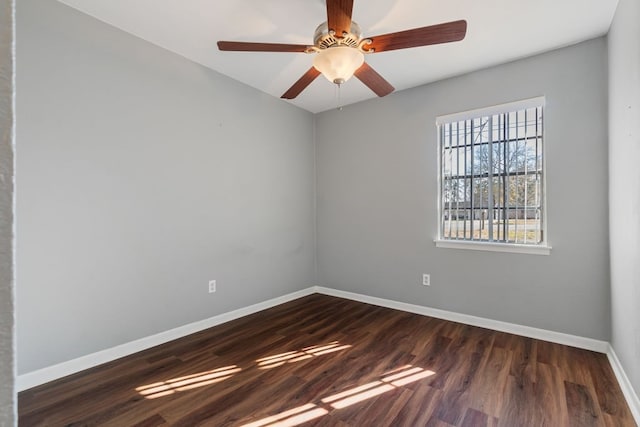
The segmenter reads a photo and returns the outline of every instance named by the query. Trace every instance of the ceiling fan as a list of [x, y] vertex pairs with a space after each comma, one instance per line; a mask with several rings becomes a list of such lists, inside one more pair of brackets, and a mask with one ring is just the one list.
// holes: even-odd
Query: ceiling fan
[[315, 32], [313, 45], [228, 41], [217, 41], [218, 48], [222, 51], [284, 52], [315, 53], [313, 66], [280, 97], [286, 99], [294, 99], [321, 74], [336, 85], [341, 85], [354, 75], [380, 97], [387, 95], [394, 91], [394, 87], [364, 61], [364, 54], [369, 54], [408, 48], [459, 41], [465, 37], [467, 25], [465, 19], [371, 37], [362, 38], [360, 28], [351, 18], [354, 0], [326, 0], [327, 21], [319, 25]]

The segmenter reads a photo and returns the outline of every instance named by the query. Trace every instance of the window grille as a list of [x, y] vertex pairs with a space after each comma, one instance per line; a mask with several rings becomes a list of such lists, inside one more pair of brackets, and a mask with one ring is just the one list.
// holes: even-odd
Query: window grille
[[500, 107], [447, 116], [438, 119], [438, 128], [440, 152], [440, 175], [439, 204], [440, 224], [439, 239], [529, 245], [541, 245], [545, 242], [543, 163], [543, 98], [538, 98]]

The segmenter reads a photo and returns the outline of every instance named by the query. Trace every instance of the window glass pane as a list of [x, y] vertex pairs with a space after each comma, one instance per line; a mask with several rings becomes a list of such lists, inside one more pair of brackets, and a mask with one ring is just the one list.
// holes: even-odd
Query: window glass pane
[[441, 159], [441, 204], [441, 239], [472, 240], [524, 244], [539, 244], [543, 242], [543, 194], [542, 105], [497, 114], [485, 115], [480, 114], [474, 118], [439, 124]]

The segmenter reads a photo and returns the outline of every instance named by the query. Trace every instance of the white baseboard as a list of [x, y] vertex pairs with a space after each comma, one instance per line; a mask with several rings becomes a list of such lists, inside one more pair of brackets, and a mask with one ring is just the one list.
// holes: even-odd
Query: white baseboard
[[16, 379], [16, 391], [22, 391], [114, 360], [203, 330], [229, 321], [261, 311], [311, 294], [315, 292], [315, 286], [239, 309], [153, 335], [90, 354], [58, 364], [20, 375]]
[[542, 340], [603, 353], [607, 353], [609, 346], [609, 342], [552, 331], [469, 315], [391, 300], [317, 286], [316, 292], [323, 294], [409, 312], [470, 325]]
[[640, 399], [636, 393], [618, 358], [612, 346], [609, 344], [607, 353], [608, 359], [628, 404], [636, 423], [640, 426]]

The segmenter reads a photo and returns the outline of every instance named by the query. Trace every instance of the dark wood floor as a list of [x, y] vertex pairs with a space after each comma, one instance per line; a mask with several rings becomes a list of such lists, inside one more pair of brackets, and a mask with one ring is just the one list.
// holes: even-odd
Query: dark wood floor
[[297, 426], [635, 426], [606, 356], [597, 353], [317, 294], [269, 309], [19, 394], [19, 422], [21, 426], [103, 425], [122, 426]]

